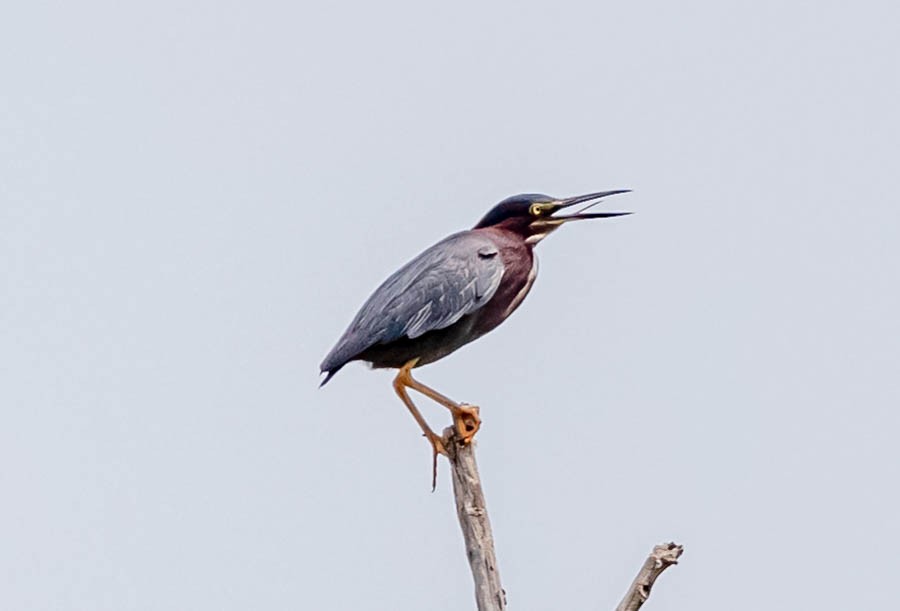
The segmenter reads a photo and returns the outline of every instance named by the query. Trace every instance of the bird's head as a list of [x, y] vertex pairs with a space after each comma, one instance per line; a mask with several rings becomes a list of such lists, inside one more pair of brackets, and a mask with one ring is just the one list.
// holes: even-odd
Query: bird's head
[[[586, 212], [603, 198], [612, 195], [629, 192], [629, 190], [613, 190], [560, 199], [541, 194], [523, 194], [512, 196], [495, 205], [476, 225], [474, 229], [493, 227], [502, 228], [520, 235], [528, 244], [535, 244], [562, 225], [571, 221], [598, 218], [607, 218], [631, 214], [627, 212]], [[587, 206], [572, 214], [556, 214], [560, 211], [581, 203], [587, 203]]]

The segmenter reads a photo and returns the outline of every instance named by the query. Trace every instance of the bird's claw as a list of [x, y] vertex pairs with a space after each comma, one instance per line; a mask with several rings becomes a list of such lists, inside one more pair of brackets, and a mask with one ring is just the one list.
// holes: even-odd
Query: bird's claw
[[449, 457], [449, 454], [442, 438], [432, 432], [431, 434], [425, 434], [431, 445], [433, 450], [432, 471], [432, 493], [436, 489], [437, 469], [438, 454], [442, 454]]
[[481, 424], [480, 414], [480, 407], [463, 403], [453, 412], [454, 425], [463, 444], [469, 444], [472, 440], [479, 429]]

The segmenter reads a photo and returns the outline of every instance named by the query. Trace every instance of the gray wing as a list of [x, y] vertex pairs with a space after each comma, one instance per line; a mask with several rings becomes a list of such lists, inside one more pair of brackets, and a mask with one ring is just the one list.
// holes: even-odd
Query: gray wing
[[332, 373], [372, 345], [389, 343], [404, 337], [413, 339], [433, 330], [446, 328], [486, 304], [497, 290], [504, 272], [504, 267], [497, 246], [485, 236], [468, 231], [452, 235], [426, 250], [387, 279], [364, 304], [343, 336], [322, 363], [321, 370]]

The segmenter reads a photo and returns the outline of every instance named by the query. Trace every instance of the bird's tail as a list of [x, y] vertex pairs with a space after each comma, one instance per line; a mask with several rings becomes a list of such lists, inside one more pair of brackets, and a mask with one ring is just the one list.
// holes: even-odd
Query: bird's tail
[[326, 374], [325, 378], [321, 382], [319, 386], [320, 388], [327, 384], [331, 379], [340, 369], [340, 367], [330, 370], [322, 370], [319, 374]]

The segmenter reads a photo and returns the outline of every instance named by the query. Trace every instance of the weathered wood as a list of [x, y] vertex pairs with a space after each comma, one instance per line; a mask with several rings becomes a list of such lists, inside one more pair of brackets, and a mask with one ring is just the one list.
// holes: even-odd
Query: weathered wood
[[670, 566], [676, 564], [683, 551], [683, 546], [673, 543], [664, 543], [655, 547], [640, 570], [623, 599], [615, 611], [637, 611], [649, 597], [652, 586], [661, 573]]
[[[443, 439], [450, 463], [456, 509], [475, 586], [475, 595], [478, 611], [503, 611], [507, 609], [505, 592], [502, 588], [496, 558], [492, 533], [474, 451], [474, 444], [465, 444], [455, 427], [447, 427], [443, 433]], [[615, 611], [638, 611], [649, 597], [651, 589], [659, 575], [670, 566], [676, 564], [683, 551], [683, 546], [673, 543], [667, 543], [655, 546]]]
[[478, 611], [502, 611], [506, 609], [506, 597], [501, 585], [494, 547], [494, 543], [483, 492], [474, 452], [474, 444], [463, 444], [454, 427], [447, 427], [443, 435], [450, 460], [454, 495], [457, 513], [465, 543], [467, 555], [475, 586], [475, 595]]

